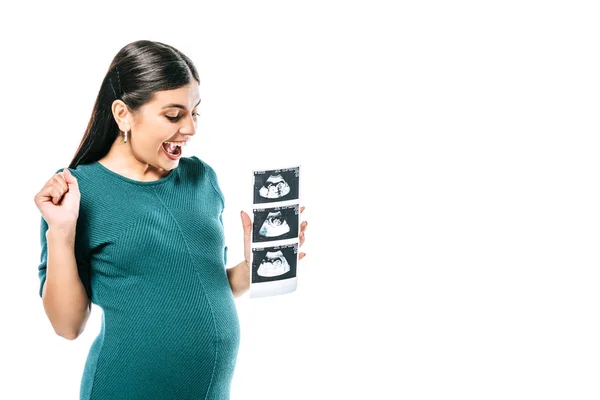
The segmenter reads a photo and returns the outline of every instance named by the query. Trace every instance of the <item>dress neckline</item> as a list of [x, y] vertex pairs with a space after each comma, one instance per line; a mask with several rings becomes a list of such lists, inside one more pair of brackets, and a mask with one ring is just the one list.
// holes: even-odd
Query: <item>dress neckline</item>
[[168, 173], [168, 174], [156, 180], [148, 181], [141, 181], [132, 179], [124, 176], [113, 171], [102, 164], [98, 161], [94, 161], [91, 165], [96, 165], [97, 169], [103, 172], [107, 175], [113, 177], [128, 183], [140, 186], [148, 186], [159, 185], [166, 182], [171, 180], [176, 173], [179, 168], [179, 165]]

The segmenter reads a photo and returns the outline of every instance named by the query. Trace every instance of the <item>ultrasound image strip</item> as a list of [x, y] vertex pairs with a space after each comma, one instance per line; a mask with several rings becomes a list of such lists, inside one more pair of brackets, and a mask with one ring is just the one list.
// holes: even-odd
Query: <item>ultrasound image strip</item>
[[[300, 222], [300, 166], [296, 167], [253, 172], [253, 222], [251, 240], [251, 251], [250, 298], [289, 293], [296, 290], [297, 284], [296, 268], [298, 261]], [[261, 247], [254, 247], [257, 243]]]

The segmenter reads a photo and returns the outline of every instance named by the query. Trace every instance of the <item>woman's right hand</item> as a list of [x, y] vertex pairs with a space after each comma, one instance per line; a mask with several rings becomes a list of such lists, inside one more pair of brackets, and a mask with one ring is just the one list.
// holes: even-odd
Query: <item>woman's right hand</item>
[[76, 223], [79, 215], [80, 199], [80, 193], [77, 180], [66, 167], [62, 172], [54, 174], [50, 179], [34, 197], [35, 204], [48, 224], [49, 228], [56, 228], [66, 232], [70, 232], [75, 233]]

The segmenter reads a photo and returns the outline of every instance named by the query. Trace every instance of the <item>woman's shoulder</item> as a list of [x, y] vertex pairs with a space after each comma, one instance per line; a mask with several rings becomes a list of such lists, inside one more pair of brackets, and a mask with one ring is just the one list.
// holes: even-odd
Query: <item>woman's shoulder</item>
[[211, 165], [203, 159], [196, 156], [189, 156], [180, 158], [180, 162], [185, 169], [191, 171], [194, 178], [200, 178], [205, 177], [212, 180], [212, 176], [215, 175], [215, 172]]
[[87, 164], [80, 164], [73, 168], [67, 167], [59, 168], [55, 173], [59, 173], [68, 168], [72, 176], [76, 179], [78, 188], [80, 193], [80, 216], [84, 219], [89, 210], [97, 208], [104, 203], [107, 204], [111, 204], [107, 200], [111, 195], [102, 182], [98, 180], [98, 173], [94, 169], [93, 163]]
[[69, 171], [79, 182], [80, 178], [84, 178], [91, 167], [91, 163], [89, 164], [80, 164], [78, 165], [74, 168], [66, 167], [62, 167], [57, 170], [56, 170], [55, 174], [62, 172], [65, 169], [69, 169]]
[[196, 182], [202, 180], [214, 188], [217, 195], [224, 201], [224, 196], [220, 188], [219, 180], [215, 171], [211, 165], [203, 159], [196, 156], [191, 156], [189, 157], [184, 157], [180, 158], [180, 163], [183, 159], [185, 170], [192, 171], [190, 175], [191, 179]]

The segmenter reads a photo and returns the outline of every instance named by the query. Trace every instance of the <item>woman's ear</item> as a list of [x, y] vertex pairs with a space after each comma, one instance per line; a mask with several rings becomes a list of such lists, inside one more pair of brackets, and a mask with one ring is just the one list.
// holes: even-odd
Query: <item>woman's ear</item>
[[130, 130], [129, 112], [127, 107], [123, 101], [117, 98], [112, 104], [111, 110], [114, 118], [120, 130], [124, 132]]

